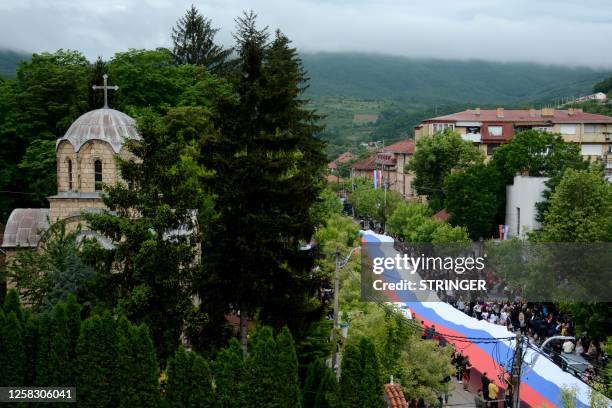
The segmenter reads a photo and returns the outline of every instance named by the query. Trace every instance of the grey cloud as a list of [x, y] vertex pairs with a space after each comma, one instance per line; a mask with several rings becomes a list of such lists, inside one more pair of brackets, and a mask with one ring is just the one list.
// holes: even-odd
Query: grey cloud
[[[473, 58], [503, 61], [529, 61], [558, 64], [612, 67], [612, 54], [607, 52], [612, 34], [612, 3], [606, 0], [586, 0], [579, 3], [568, 0], [435, 0], [424, 1], [404, 0], [384, 0], [376, 2], [361, 0], [239, 0], [233, 1], [211, 0], [204, 2], [193, 1], [201, 12], [213, 19], [215, 25], [222, 27], [217, 40], [228, 46], [232, 44], [231, 33], [234, 27], [234, 18], [243, 10], [253, 9], [259, 14], [261, 24], [283, 30], [299, 49], [310, 51], [356, 51], [385, 53], [415, 57], [459, 58], [464, 59]], [[135, 48], [151, 48], [170, 45], [169, 33], [176, 20], [192, 2], [181, 0], [0, 0], [0, 46], [32, 51], [47, 51], [62, 48], [79, 49], [92, 59], [99, 55], [109, 59], [115, 52]]]

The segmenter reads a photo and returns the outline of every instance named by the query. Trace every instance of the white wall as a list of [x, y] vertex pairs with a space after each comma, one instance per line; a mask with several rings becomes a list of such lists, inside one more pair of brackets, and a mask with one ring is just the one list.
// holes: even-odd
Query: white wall
[[[545, 182], [549, 179], [545, 177], [536, 177], [520, 176], [515, 176], [513, 185], [507, 185], [506, 190], [507, 195], [505, 224], [508, 225], [508, 237], [517, 235], [524, 236], [528, 231], [540, 228], [540, 224], [536, 221], [537, 210], [535, 204], [544, 200], [543, 193], [546, 189]], [[518, 231], [519, 227], [519, 208], [520, 210], [520, 231]]]

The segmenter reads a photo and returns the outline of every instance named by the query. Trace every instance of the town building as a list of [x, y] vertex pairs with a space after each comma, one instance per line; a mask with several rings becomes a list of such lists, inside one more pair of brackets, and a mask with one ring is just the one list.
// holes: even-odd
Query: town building
[[558, 133], [568, 142], [580, 143], [582, 156], [591, 160], [601, 160], [607, 169], [607, 176], [612, 178], [612, 117], [584, 112], [580, 109], [573, 109], [561, 110], [553, 108], [509, 110], [503, 108], [491, 109], [483, 109], [477, 108], [424, 120], [415, 129], [415, 140], [431, 136], [446, 129], [451, 129], [459, 133], [464, 140], [472, 142], [482, 150], [487, 156], [491, 156], [493, 152], [498, 146], [511, 140], [517, 132], [529, 129], [535, 129], [548, 132]]
[[548, 179], [547, 177], [533, 177], [521, 175], [516, 175], [513, 180], [513, 184], [506, 186], [506, 211], [505, 222], [507, 230], [507, 237], [517, 236], [524, 239], [530, 231], [539, 230], [541, 226], [537, 219], [537, 203], [545, 201], [544, 193], [547, 188], [545, 184]]
[[602, 92], [598, 92], [596, 93], [579, 97], [575, 99], [575, 102], [579, 102], [593, 101], [604, 102], [608, 99], [606, 94]]
[[380, 149], [375, 153], [363, 160], [353, 164], [351, 168], [351, 178], [362, 177], [373, 179], [374, 175], [374, 170], [378, 170], [382, 172], [382, 185], [392, 190], [397, 192], [407, 199], [415, 196], [412, 186], [414, 178], [414, 174], [410, 172], [406, 171], [406, 166], [410, 161], [415, 151], [415, 142], [411, 139], [406, 139]]
[[[19, 248], [38, 248], [39, 242], [52, 223], [63, 219], [69, 229], [81, 224], [81, 217], [83, 213], [100, 211], [106, 208], [101, 197], [102, 186], [115, 184], [121, 180], [120, 172], [115, 158], [119, 157], [125, 160], [136, 160], [135, 156], [130, 152], [125, 144], [126, 140], [140, 140], [135, 120], [126, 114], [108, 107], [105, 93], [105, 107], [82, 114], [69, 128], [65, 135], [57, 140], [56, 147], [57, 184], [57, 194], [48, 198], [50, 208], [17, 208], [12, 211], [5, 227], [1, 247], [6, 253], [8, 258]], [[111, 245], [105, 237], [96, 236], [103, 246]], [[95, 236], [95, 232], [83, 230], [82, 235]], [[103, 89], [116, 89], [105, 84]]]
[[341, 166], [357, 159], [357, 156], [350, 152], [344, 152], [337, 158], [331, 162], [327, 164], [328, 172], [327, 181], [340, 183], [342, 181]]

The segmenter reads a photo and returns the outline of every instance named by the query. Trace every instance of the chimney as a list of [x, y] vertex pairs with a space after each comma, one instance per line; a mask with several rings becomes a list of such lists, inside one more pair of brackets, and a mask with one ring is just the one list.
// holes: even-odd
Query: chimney
[[555, 110], [554, 108], [546, 107], [547, 108], [542, 108], [541, 113], [542, 116], [545, 117], [550, 117], [554, 116], [555, 112]]
[[476, 116], [480, 116], [480, 107], [476, 107], [475, 110], [475, 114]]
[[536, 112], [534, 108], [529, 108], [529, 115], [530, 117], [534, 117], [536, 116]]
[[504, 108], [500, 107], [498, 107], [497, 110], [497, 118], [503, 118], [504, 116]]

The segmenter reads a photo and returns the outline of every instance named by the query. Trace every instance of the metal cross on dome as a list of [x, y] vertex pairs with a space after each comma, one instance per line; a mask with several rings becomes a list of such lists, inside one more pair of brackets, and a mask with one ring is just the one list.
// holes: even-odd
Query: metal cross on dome
[[103, 78], [103, 84], [102, 86], [94, 85], [91, 87], [95, 90], [103, 89], [104, 93], [104, 108], [108, 108], [108, 90], [117, 90], [120, 88], [117, 86], [109, 86], [107, 83], [108, 75], [104, 73]]

